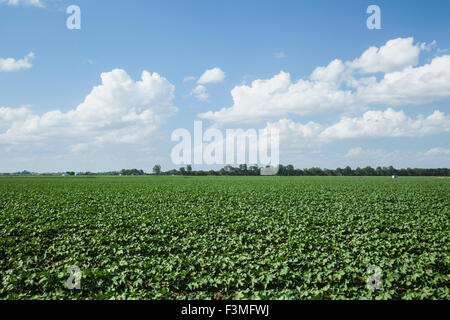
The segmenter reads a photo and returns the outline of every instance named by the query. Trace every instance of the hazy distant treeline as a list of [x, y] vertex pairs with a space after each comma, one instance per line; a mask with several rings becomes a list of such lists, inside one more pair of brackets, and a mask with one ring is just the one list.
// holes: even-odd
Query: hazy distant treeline
[[[301, 169], [296, 168], [292, 165], [279, 165], [277, 176], [391, 176], [395, 175], [400, 176], [450, 176], [450, 168], [417, 168], [397, 169], [392, 166], [373, 168], [369, 166], [362, 168], [358, 167], [353, 169], [349, 166], [344, 168], [328, 169], [324, 169], [317, 167]], [[57, 175], [74, 176], [107, 175], [137, 176], [146, 175], [172, 175], [195, 176], [256, 176], [260, 175], [261, 167], [243, 164], [236, 167], [228, 165], [218, 170], [211, 170], [207, 171], [201, 170], [193, 170], [191, 165], [177, 169], [173, 169], [165, 172], [161, 170], [161, 166], [155, 165], [152, 173], [147, 173], [140, 169], [123, 169], [120, 171], [113, 171], [96, 173], [94, 172], [80, 172], [76, 173], [72, 171], [61, 173], [47, 173], [38, 175]], [[26, 171], [12, 173], [3, 173], [0, 175], [37, 175], [39, 174]]]
[[[277, 175], [282, 176], [390, 176], [394, 175], [401, 176], [450, 176], [450, 169], [446, 168], [430, 169], [415, 168], [397, 169], [391, 166], [387, 167], [381, 167], [373, 168], [369, 166], [363, 168], [357, 167], [355, 170], [348, 166], [344, 168], [328, 169], [324, 169], [316, 167], [301, 169], [296, 168], [292, 165], [279, 165], [279, 169]], [[255, 176], [260, 175], [260, 167], [256, 166], [248, 166], [244, 164], [238, 167], [228, 166], [216, 171], [215, 170], [205, 171], [201, 170], [195, 171], [190, 166], [180, 168], [179, 170], [172, 170], [164, 172], [158, 172], [154, 170], [153, 174], [168, 175], [183, 175], [202, 176], [206, 175], [225, 176]]]

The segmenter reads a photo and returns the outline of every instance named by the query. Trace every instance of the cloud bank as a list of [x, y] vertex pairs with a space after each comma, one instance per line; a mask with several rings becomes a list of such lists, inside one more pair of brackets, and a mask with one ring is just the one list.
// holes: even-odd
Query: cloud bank
[[28, 69], [32, 67], [32, 63], [31, 62], [34, 58], [35, 56], [33, 52], [31, 52], [22, 59], [17, 60], [13, 58], [0, 59], [0, 72], [11, 72], [18, 71], [24, 69]]
[[409, 117], [402, 111], [396, 111], [391, 108], [389, 108], [384, 111], [367, 111], [360, 117], [343, 117], [337, 122], [328, 126], [319, 124], [315, 122], [311, 122], [304, 124], [298, 123], [288, 119], [282, 119], [276, 122], [269, 122], [265, 128], [272, 130], [275, 129], [279, 130], [281, 138], [292, 140], [304, 140], [326, 143], [339, 140], [348, 139], [371, 139], [401, 137], [420, 137], [450, 132], [450, 115], [446, 114], [437, 110], [428, 116], [419, 115], [415, 118]]
[[283, 71], [269, 79], [260, 79], [253, 81], [251, 85], [243, 85], [234, 87], [231, 92], [234, 103], [231, 107], [199, 114], [200, 118], [222, 123], [255, 122], [265, 120], [282, 119], [289, 115], [306, 115], [333, 111], [342, 112], [352, 112], [366, 109], [371, 106], [380, 104], [390, 106], [399, 105], [428, 103], [442, 99], [450, 98], [450, 55], [437, 56], [429, 63], [421, 66], [417, 66], [421, 51], [428, 50], [429, 45], [422, 43], [414, 43], [414, 38], [398, 38], [387, 42], [379, 48], [375, 47], [369, 48], [359, 57], [351, 61], [344, 62], [338, 59], [333, 60], [326, 66], [317, 67], [307, 79], [292, 80], [290, 74]]
[[9, 145], [26, 144], [45, 145], [51, 143], [69, 148], [73, 151], [78, 151], [91, 146], [99, 147], [105, 144], [128, 144], [141, 143], [148, 144], [152, 134], [165, 120], [174, 114], [178, 110], [173, 104], [175, 87], [166, 79], [157, 73], [143, 72], [140, 81], [133, 81], [125, 71], [120, 68], [101, 74], [102, 83], [92, 89], [81, 104], [74, 109], [64, 112], [56, 110], [39, 115], [34, 113], [30, 108], [24, 107], [15, 109], [6, 107], [0, 108], [0, 144]]
[[40, 0], [0, 0], [0, 3], [6, 3], [7, 5], [14, 6], [24, 5], [25, 6], [32, 6], [41, 8], [45, 7], [44, 1]]
[[207, 70], [202, 74], [197, 82], [200, 84], [219, 83], [224, 81], [226, 74], [218, 67]]

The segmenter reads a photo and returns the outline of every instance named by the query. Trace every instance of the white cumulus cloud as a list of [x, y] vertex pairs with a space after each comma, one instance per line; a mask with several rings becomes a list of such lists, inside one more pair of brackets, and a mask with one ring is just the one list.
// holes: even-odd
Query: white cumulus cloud
[[420, 162], [440, 159], [438, 158], [447, 159], [450, 155], [450, 149], [438, 148], [433, 148], [425, 152], [421, 151], [414, 151], [400, 150], [388, 151], [381, 149], [368, 149], [360, 147], [356, 147], [348, 150], [344, 157], [350, 161], [356, 160], [360, 163], [363, 161], [368, 164], [376, 165], [384, 165], [384, 166], [393, 164], [393, 162], [400, 163], [397, 167], [406, 167], [405, 163], [410, 163], [414, 161]]
[[149, 143], [150, 136], [165, 120], [176, 112], [177, 108], [173, 106], [174, 92], [174, 86], [167, 80], [158, 74], [144, 71], [140, 81], [133, 81], [125, 71], [120, 69], [115, 70], [101, 74], [102, 83], [92, 89], [81, 104], [74, 109], [65, 112], [55, 110], [39, 115], [32, 112], [27, 108], [14, 109], [10, 108], [0, 108], [0, 144], [34, 143], [55, 144], [59, 142], [73, 150], [80, 150], [83, 146], [101, 145], [107, 143]]
[[311, 80], [327, 82], [332, 82], [336, 83], [344, 74], [346, 67], [342, 61], [338, 59], [334, 59], [328, 66], [324, 67], [317, 67], [310, 76]]
[[286, 57], [286, 54], [282, 51], [278, 51], [280, 52], [277, 52], [274, 54], [277, 59], [281, 59]]
[[31, 62], [34, 58], [35, 56], [33, 52], [31, 52], [23, 58], [17, 60], [13, 58], [8, 58], [4, 59], [0, 58], [0, 71], [7, 72], [17, 71], [23, 69], [28, 69], [32, 67], [32, 63]]
[[46, 6], [42, 0], [0, 0], [0, 3], [5, 3], [11, 6], [16, 6], [21, 5], [38, 7], [42, 8]]
[[[231, 94], [233, 101], [233, 106], [198, 114], [200, 118], [223, 123], [254, 122], [265, 120], [273, 120], [285, 118], [289, 115], [303, 115], [333, 111], [347, 112], [367, 109], [373, 105], [383, 105], [387, 106], [430, 103], [442, 99], [450, 98], [450, 55], [435, 56], [429, 64], [418, 66], [420, 52], [434, 46], [435, 42], [428, 44], [414, 44], [413, 38], [398, 38], [387, 42], [379, 48], [372, 47], [365, 51], [359, 58], [344, 62], [336, 58], [326, 66], [320, 66], [315, 69], [308, 78], [293, 81], [289, 73], [283, 71], [269, 79], [259, 79], [254, 81], [249, 85], [241, 85], [233, 87]], [[375, 73], [382, 73], [377, 79]]]
[[425, 153], [425, 155], [436, 156], [450, 156], [450, 149], [448, 149], [437, 147], [438, 148], [433, 148], [429, 150]]
[[297, 123], [289, 119], [282, 119], [275, 122], [268, 122], [266, 128], [278, 129], [280, 132], [280, 138], [287, 140], [295, 140], [303, 142], [318, 142], [327, 143], [338, 140], [347, 139], [367, 139], [382, 138], [405, 137], [419, 137], [450, 132], [450, 115], [445, 114], [437, 110], [427, 117], [420, 115], [415, 118], [409, 117], [402, 111], [397, 111], [390, 108], [384, 111], [367, 111], [360, 117], [343, 117], [337, 122], [328, 126], [312, 122], [305, 124]]
[[364, 151], [362, 147], [357, 147], [355, 148], [349, 149], [345, 157], [349, 158], [356, 157], [360, 156]]
[[183, 83], [187, 83], [188, 82], [193, 81], [197, 78], [193, 76], [188, 76], [183, 79]]
[[205, 86], [201, 85], [197, 85], [191, 92], [191, 94], [199, 100], [201, 101], [205, 101], [208, 99], [209, 95]]
[[218, 83], [224, 81], [226, 74], [221, 69], [216, 67], [205, 71], [200, 77], [198, 81], [199, 84]]
[[450, 115], [447, 115], [437, 110], [427, 117], [420, 116], [415, 119], [408, 116], [402, 111], [396, 111], [389, 108], [384, 111], [368, 111], [364, 113], [362, 117], [344, 117], [337, 123], [325, 129], [320, 135], [320, 137], [330, 139], [367, 138], [398, 137], [417, 137], [434, 134], [448, 132], [450, 131]]
[[[371, 73], [382, 72], [387, 73], [395, 71], [400, 71], [407, 67], [415, 66], [418, 62], [421, 49], [421, 45], [414, 45], [414, 39], [410, 37], [411, 38], [401, 38], [390, 40], [383, 46], [379, 48], [375, 47], [371, 47], [364, 52], [361, 56], [350, 63], [350, 67], [357, 69], [363, 73]], [[422, 48], [425, 50], [426, 46], [422, 44]]]
[[379, 81], [373, 80], [366, 83], [361, 83], [357, 84], [357, 94], [360, 100], [367, 104], [381, 103], [388, 105], [411, 104], [423, 104], [450, 97], [450, 55], [436, 57], [428, 64], [417, 67], [407, 67], [405, 70], [388, 73]]
[[231, 108], [224, 108], [218, 111], [210, 111], [199, 115], [200, 118], [212, 120], [219, 122], [243, 122], [261, 119], [281, 118], [290, 113], [294, 114], [303, 115], [315, 112], [319, 110], [329, 110], [347, 108], [351, 107], [355, 105], [354, 97], [350, 91], [340, 91], [334, 83], [323, 81], [312, 81], [299, 79], [297, 82], [292, 82], [290, 74], [282, 71], [279, 74], [268, 80], [256, 80], [252, 82], [251, 86], [243, 85], [234, 87], [231, 93], [233, 98], [234, 104]]

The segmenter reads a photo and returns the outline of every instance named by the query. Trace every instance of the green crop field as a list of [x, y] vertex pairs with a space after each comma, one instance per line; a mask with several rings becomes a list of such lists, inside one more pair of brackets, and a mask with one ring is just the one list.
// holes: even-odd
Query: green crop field
[[[449, 299], [449, 256], [450, 178], [401, 178], [396, 180], [384, 177], [74, 177], [2, 177], [0, 181], [0, 299]], [[66, 287], [69, 266], [77, 266], [81, 271], [81, 289], [70, 289]], [[380, 278], [376, 281], [368, 266], [376, 266]], [[379, 289], [366, 284], [380, 284]]]

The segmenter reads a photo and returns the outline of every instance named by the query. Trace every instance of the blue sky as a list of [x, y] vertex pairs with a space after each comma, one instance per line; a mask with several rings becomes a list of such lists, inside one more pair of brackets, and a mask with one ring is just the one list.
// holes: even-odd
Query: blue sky
[[[447, 60], [433, 60], [450, 55], [449, 1], [191, 1], [101, 1], [0, 0], [0, 109], [0, 172], [21, 170], [46, 171], [70, 170], [81, 171], [112, 170], [135, 167], [149, 170], [158, 162], [166, 169], [178, 167], [170, 158], [171, 149], [176, 143], [170, 140], [171, 133], [178, 128], [193, 130], [193, 120], [204, 120], [204, 127], [263, 129], [270, 123], [281, 128], [280, 162], [302, 168], [314, 166], [333, 168], [340, 166], [393, 165], [397, 167], [448, 167], [450, 158], [449, 119], [450, 86], [438, 68], [449, 66]], [[339, 76], [339, 90], [321, 77], [312, 79], [311, 75], [317, 67], [325, 67], [337, 58], [351, 75]], [[127, 74], [133, 82], [139, 81], [144, 70], [164, 78], [161, 84], [152, 77], [147, 88], [113, 87]], [[81, 8], [81, 30], [66, 29], [66, 8], [74, 3]], [[368, 30], [366, 7], [376, 3], [381, 9], [382, 30]], [[371, 60], [363, 61], [362, 54], [371, 47], [381, 48], [393, 40], [395, 53], [381, 58], [375, 53]], [[256, 88], [251, 81], [270, 81], [288, 93], [274, 96], [264, 88]], [[101, 74], [121, 70], [111, 85], [99, 94], [93, 88], [102, 84]], [[324, 96], [341, 95], [346, 91], [354, 93], [354, 97], [323, 101], [319, 98], [317, 108], [304, 102], [316, 98], [318, 92]], [[109, 93], [125, 89], [130, 91], [114, 99], [118, 113], [111, 112], [112, 120], [106, 118]], [[200, 76], [213, 68], [221, 69], [223, 76], [203, 84], [199, 83]], [[301, 79], [313, 83], [323, 91], [303, 91], [294, 85]], [[14, 63], [30, 54], [27, 67], [7, 68], [6, 59], [14, 59]], [[384, 85], [382, 79], [394, 73], [404, 79], [411, 78], [411, 85], [404, 80]], [[126, 117], [136, 105], [138, 114], [151, 109], [153, 117], [141, 114], [137, 119]], [[264, 117], [249, 108], [253, 100], [261, 103]], [[309, 122], [321, 127], [313, 133], [304, 134]], [[243, 86], [250, 88], [232, 96], [232, 89]], [[207, 96], [202, 98], [193, 91], [199, 85]], [[231, 118], [224, 122], [225, 113], [214, 113], [225, 107]], [[367, 84], [368, 77], [375, 77], [379, 85]], [[289, 82], [285, 77], [275, 78], [282, 71], [290, 75]], [[374, 117], [386, 122], [385, 126], [372, 122]], [[421, 74], [420, 67], [430, 65]], [[302, 94], [288, 94], [299, 89]], [[347, 83], [357, 81], [351, 89]], [[84, 103], [78, 112], [71, 112]]]

